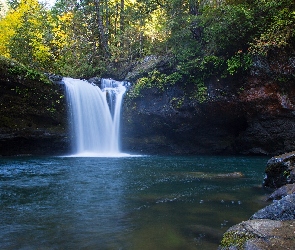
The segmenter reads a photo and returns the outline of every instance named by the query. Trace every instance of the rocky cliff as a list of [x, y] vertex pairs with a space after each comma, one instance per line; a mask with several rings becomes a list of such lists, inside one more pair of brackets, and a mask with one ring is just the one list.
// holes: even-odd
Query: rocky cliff
[[[142, 62], [129, 67], [124, 74], [120, 70], [120, 78], [131, 82], [132, 86], [126, 95], [123, 110], [122, 129], [121, 134], [123, 151], [135, 153], [156, 154], [223, 154], [276, 155], [286, 152], [295, 150], [295, 50], [273, 52], [266, 57], [260, 57], [254, 58], [254, 64], [249, 74], [224, 78], [212, 77], [207, 79], [202, 86], [195, 85], [186, 79], [177, 80], [162, 86], [151, 85], [147, 88], [142, 88], [140, 92], [135, 94], [140, 78], [149, 76], [150, 71], [164, 72], [168, 75], [178, 71], [169, 57], [148, 57]], [[0, 155], [31, 154], [57, 154], [69, 152], [66, 105], [62, 86], [46, 80], [35, 72], [16, 63], [1, 59], [0, 78]]]
[[1, 57], [0, 64], [0, 115], [0, 155], [4, 156], [11, 155], [29, 154], [42, 155], [53, 155], [67, 152], [69, 147], [66, 128], [66, 107], [64, 99], [64, 93], [61, 86], [53, 84], [43, 75], [25, 67], [17, 62], [8, 60]]
[[[218, 78], [213, 78], [206, 80], [201, 99], [199, 88], [187, 82], [178, 82], [163, 89], [156, 86], [143, 89], [139, 95], [135, 97], [127, 96], [124, 109], [123, 118], [122, 144], [124, 150], [144, 153], [161, 154], [225, 154], [272, 155], [294, 150], [295, 144], [295, 52], [279, 52], [270, 53], [267, 57], [258, 57], [254, 59], [254, 65], [249, 74], [240, 77]], [[137, 78], [142, 77], [145, 71], [156, 69], [162, 72], [171, 70], [169, 60], [152, 57], [145, 61], [130, 73], [127, 78], [135, 83]]]

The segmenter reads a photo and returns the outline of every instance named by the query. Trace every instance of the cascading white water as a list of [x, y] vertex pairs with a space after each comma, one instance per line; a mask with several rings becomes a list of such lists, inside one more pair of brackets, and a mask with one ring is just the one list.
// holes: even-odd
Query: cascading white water
[[123, 97], [126, 90], [124, 83], [110, 79], [102, 79], [101, 84], [101, 88], [84, 80], [68, 78], [64, 78], [63, 81], [66, 87], [67, 98], [70, 111], [70, 116], [71, 133], [73, 148], [73, 153], [77, 156], [115, 156], [120, 155], [119, 140], [121, 106]]

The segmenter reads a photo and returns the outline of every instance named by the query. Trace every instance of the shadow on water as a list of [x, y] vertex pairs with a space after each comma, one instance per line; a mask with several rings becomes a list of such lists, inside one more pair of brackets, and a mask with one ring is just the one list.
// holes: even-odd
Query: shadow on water
[[[256, 157], [169, 157], [145, 156], [142, 157], [92, 158], [59, 157], [53, 158], [0, 158], [0, 215], [1, 219], [0, 234], [0, 249], [113, 249], [217, 249], [223, 233], [231, 226], [247, 219], [255, 212], [266, 204], [263, 200], [266, 191], [260, 188], [267, 159]], [[238, 172], [242, 175], [231, 175]]]

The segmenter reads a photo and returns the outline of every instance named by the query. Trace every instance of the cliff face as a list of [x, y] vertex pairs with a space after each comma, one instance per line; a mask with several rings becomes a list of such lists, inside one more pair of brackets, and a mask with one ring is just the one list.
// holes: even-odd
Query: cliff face
[[[122, 150], [126, 152], [153, 154], [220, 154], [277, 155], [287, 151], [295, 151], [295, 52], [292, 50], [287, 52], [274, 52], [266, 58], [256, 58], [254, 65], [249, 75], [224, 79], [213, 78], [206, 80], [201, 99], [193, 97], [200, 94], [200, 89], [189, 82], [179, 82], [161, 89], [154, 87], [147, 88], [141, 91], [141, 96], [130, 98], [131, 89], [127, 94], [122, 112]], [[0, 155], [33, 154], [43, 155], [64, 154], [69, 152], [69, 145], [66, 116], [67, 118], [66, 105], [62, 85], [52, 84], [33, 72], [13, 63], [1, 60], [0, 75]], [[152, 56], [143, 64], [132, 70], [125, 79], [134, 83], [137, 79], [153, 69], [171, 72], [170, 64], [168, 59], [160, 60]]]
[[64, 153], [68, 151], [68, 144], [66, 128], [66, 106], [64, 100], [64, 94], [61, 87], [50, 82], [43, 76], [18, 64], [18, 63], [1, 58], [0, 79], [0, 155], [6, 156], [7, 155], [32, 154], [41, 155], [50, 155]]
[[123, 129], [122, 134], [123, 140], [122, 144], [125, 151], [135, 151], [139, 153], [182, 154], [265, 154], [278, 154], [295, 149], [295, 54], [280, 52], [272, 53], [266, 58], [256, 58], [250, 74], [246, 76], [224, 80], [212, 78], [205, 83], [207, 91], [205, 100], [200, 102], [192, 99], [188, 93], [194, 91], [195, 86], [186, 85], [179, 83], [168, 88], [163, 91], [156, 88], [145, 89], [140, 97], [126, 101], [123, 113]]

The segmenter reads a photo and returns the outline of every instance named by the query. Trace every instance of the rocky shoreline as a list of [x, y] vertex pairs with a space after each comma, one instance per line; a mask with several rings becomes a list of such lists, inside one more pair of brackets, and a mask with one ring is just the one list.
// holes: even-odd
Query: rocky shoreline
[[240, 250], [289, 249], [294, 249], [295, 243], [295, 159], [295, 151], [285, 154], [273, 157], [268, 161], [265, 173], [266, 175], [263, 184], [264, 187], [269, 188], [277, 188], [268, 198], [268, 200], [274, 200], [271, 204], [258, 211], [247, 220], [231, 227], [225, 233], [218, 249], [221, 250]]

